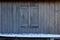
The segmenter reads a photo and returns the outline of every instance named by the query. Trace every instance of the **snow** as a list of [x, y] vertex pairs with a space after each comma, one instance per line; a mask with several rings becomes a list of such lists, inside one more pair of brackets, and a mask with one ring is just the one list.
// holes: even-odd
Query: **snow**
[[41, 38], [39, 37], [48, 38], [52, 38], [50, 37], [56, 38], [60, 37], [60, 35], [56, 34], [0, 34], [0, 36], [7, 37], [36, 37]]

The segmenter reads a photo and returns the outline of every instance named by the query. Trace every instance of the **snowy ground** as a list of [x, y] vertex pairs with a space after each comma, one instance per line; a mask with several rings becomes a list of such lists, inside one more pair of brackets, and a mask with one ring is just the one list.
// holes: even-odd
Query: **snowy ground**
[[34, 38], [36, 37], [41, 38], [39, 37], [48, 38], [53, 38], [51, 37], [56, 38], [60, 38], [60, 35], [54, 34], [0, 34], [0, 36], [7, 37], [33, 37], [31, 38], [35, 37]]

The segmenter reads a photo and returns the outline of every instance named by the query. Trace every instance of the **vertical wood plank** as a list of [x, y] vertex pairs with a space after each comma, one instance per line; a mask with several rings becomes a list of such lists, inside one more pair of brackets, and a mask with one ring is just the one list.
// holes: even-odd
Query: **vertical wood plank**
[[[49, 26], [50, 28], [49, 21], [49, 15], [50, 17], [49, 12], [49, 3], [45, 3], [47, 2], [43, 3], [43, 12], [42, 10], [43, 14], [43, 19], [42, 17], [43, 21], [41, 22], [43, 22], [42, 26], [43, 24], [43, 28], [41, 29], [43, 29], [43, 33], [49, 33], [50, 32], [49, 29], [50, 31]], [[47, 30], [48, 30], [48, 31], [47, 32]]]
[[56, 24], [54, 25], [56, 25], [55, 29], [56, 28], [55, 30], [57, 34], [60, 34], [60, 3], [56, 2], [55, 5], [55, 9], [56, 17], [55, 15], [56, 19], [55, 20]]
[[13, 16], [12, 17], [13, 14], [13, 8], [12, 3], [7, 3], [7, 11], [8, 9], [6, 16], [7, 14], [8, 19], [7, 17], [8, 22], [7, 20], [8, 25], [7, 23], [7, 25], [8, 33], [12, 33], [13, 29], [13, 25], [12, 27], [13, 23], [12, 24], [13, 20], [12, 22]]
[[[29, 19], [29, 10], [28, 3], [22, 3], [20, 6], [20, 11], [21, 15], [20, 18], [21, 26], [19, 28], [20, 32], [24, 33], [28, 33], [29, 32], [28, 29], [29, 25], [28, 27]], [[21, 5], [22, 5], [22, 6], [21, 7]]]
[[40, 7], [39, 5], [40, 8], [39, 9], [40, 13], [39, 14], [39, 18], [40, 22], [39, 20], [40, 24], [40, 33], [49, 33], [49, 3], [39, 3]]
[[7, 31], [8, 27], [7, 29], [8, 22], [7, 24], [8, 19], [7, 21], [7, 14], [8, 16], [7, 11], [8, 11], [7, 8], [7, 6], [8, 8], [7, 3], [2, 3], [2, 11], [1, 9], [2, 15], [1, 13], [2, 19], [1, 18], [2, 22], [2, 25], [1, 23], [2, 27], [1, 30], [2, 28], [2, 33], [7, 33], [8, 29]]
[[[49, 3], [46, 3], [45, 1], [43, 13], [44, 13], [44, 25], [43, 23], [44, 27], [45, 33], [50, 33], [50, 32], [49, 29], [50, 31], [49, 26], [50, 28], [49, 21], [49, 15], [50, 17], [49, 12]], [[47, 30], [48, 30], [48, 31], [47, 32]]]
[[1, 2], [0, 5], [0, 34], [2, 29], [1, 28]]
[[58, 3], [56, 2], [53, 4], [55, 5], [54, 8], [55, 12], [54, 10], [55, 16], [55, 22], [54, 33], [58, 34], [56, 33], [58, 33], [58, 29], [57, 20], [57, 7]]
[[[50, 10], [49, 8], [50, 12], [50, 33], [54, 33], [54, 18], [55, 17], [54, 13], [55, 15], [54, 10], [54, 3], [50, 3]], [[51, 31], [51, 29], [52, 29], [52, 30]]]
[[13, 3], [13, 32], [14, 34], [17, 33], [17, 23], [18, 25], [17, 20], [17, 13], [18, 15], [17, 11], [18, 7], [17, 6], [18, 4], [17, 3]]
[[30, 31], [33, 33], [39, 33], [39, 15], [38, 17], [39, 13], [39, 7], [38, 3], [30, 3]]
[[40, 30], [42, 34], [44, 32], [44, 28], [43, 25], [46, 26], [42, 23], [44, 23], [44, 18], [43, 14], [45, 13], [43, 13], [44, 7], [44, 3], [41, 3], [40, 6]]

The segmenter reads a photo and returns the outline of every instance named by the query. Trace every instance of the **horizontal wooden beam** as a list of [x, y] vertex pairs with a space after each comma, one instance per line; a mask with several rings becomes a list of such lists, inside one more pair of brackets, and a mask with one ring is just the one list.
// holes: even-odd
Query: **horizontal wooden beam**
[[0, 2], [53, 2], [57, 1], [60, 2], [60, 0], [0, 0]]

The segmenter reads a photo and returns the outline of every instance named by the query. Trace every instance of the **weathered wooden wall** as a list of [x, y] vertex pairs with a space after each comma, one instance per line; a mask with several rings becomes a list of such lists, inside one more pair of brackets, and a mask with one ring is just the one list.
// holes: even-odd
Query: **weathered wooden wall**
[[51, 1], [50, 3], [48, 2], [34, 3], [11, 3], [5, 2], [7, 3], [0, 3], [0, 33], [18, 33], [16, 34], [23, 33], [40, 33], [53, 34], [59, 34], [60, 32], [60, 3], [56, 2], [52, 3]]

